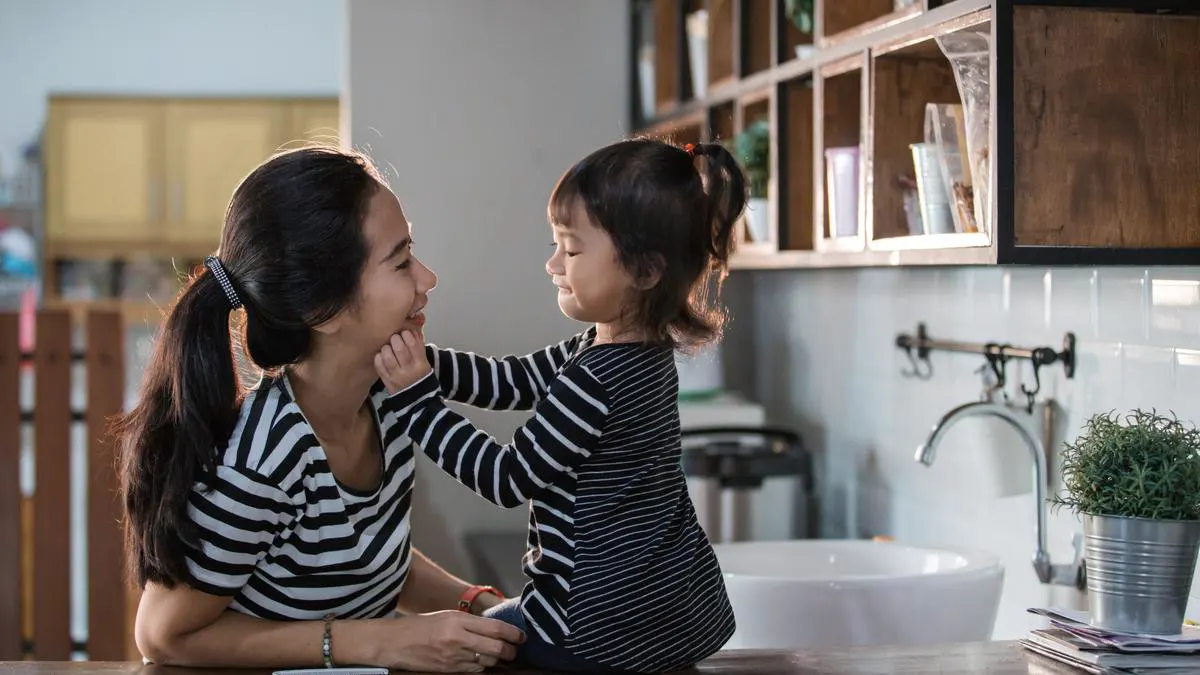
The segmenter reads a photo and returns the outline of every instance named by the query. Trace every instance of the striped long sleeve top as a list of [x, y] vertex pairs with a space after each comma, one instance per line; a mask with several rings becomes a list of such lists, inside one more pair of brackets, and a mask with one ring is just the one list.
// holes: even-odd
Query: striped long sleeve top
[[[453, 350], [427, 348], [434, 373], [391, 396], [384, 406], [428, 457], [467, 487], [497, 505], [513, 507], [530, 502], [528, 549], [522, 565], [528, 579], [520, 604], [529, 627], [542, 638], [596, 662], [633, 671], [659, 672], [688, 666], [714, 653], [731, 637], [735, 626], [720, 567], [692, 507], [680, 465], [680, 430], [677, 404], [678, 378], [671, 349], [634, 343], [593, 344], [594, 334], [590, 331], [529, 356], [492, 359]], [[445, 405], [443, 398], [487, 408], [533, 410], [532, 415], [507, 444], [497, 441]]]

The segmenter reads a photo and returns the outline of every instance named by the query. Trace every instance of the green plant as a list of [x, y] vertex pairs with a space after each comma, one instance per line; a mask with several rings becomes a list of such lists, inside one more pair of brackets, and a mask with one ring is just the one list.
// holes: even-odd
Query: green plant
[[784, 5], [785, 14], [802, 33], [809, 34], [813, 33], [814, 27], [814, 0], [785, 0]]
[[768, 121], [760, 119], [748, 124], [744, 130], [732, 138], [732, 148], [727, 142], [727, 147], [738, 159], [746, 173], [749, 184], [750, 198], [766, 198], [769, 175], [770, 149], [770, 129]]
[[1124, 423], [1113, 412], [1091, 416], [1075, 443], [1066, 443], [1063, 458], [1064, 492], [1049, 500], [1057, 507], [1065, 506], [1083, 514], [1170, 520], [1200, 520], [1200, 433], [1193, 425], [1181, 423], [1172, 412], [1170, 417], [1137, 409], [1125, 416]]

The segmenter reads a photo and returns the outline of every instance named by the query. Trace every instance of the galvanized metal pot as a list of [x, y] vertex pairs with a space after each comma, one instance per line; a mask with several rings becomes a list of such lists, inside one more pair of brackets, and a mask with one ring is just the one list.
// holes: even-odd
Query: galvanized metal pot
[[1159, 520], [1085, 514], [1083, 518], [1084, 532], [1084, 552], [1092, 625], [1106, 629], [1147, 634], [1180, 634], [1200, 545], [1200, 521]]

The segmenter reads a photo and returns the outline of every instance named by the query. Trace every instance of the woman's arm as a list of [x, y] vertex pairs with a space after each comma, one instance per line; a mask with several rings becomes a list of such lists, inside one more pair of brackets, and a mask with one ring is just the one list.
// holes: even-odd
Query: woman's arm
[[[156, 664], [201, 667], [262, 668], [322, 667], [323, 621], [276, 622], [254, 618], [227, 609], [231, 598], [211, 595], [180, 585], [171, 589], [149, 583], [142, 594], [135, 626], [135, 639], [142, 654]], [[334, 665], [367, 665], [399, 669], [445, 672], [474, 672], [515, 656], [514, 645], [524, 640], [519, 630], [505, 623], [454, 611], [385, 619], [334, 621], [330, 635]]]
[[[219, 466], [207, 490], [196, 490], [190, 495], [189, 516], [199, 535], [200, 545], [187, 551], [188, 579], [172, 586], [148, 583], [142, 594], [135, 626], [135, 639], [143, 655], [157, 663], [200, 667], [285, 668], [323, 666], [324, 621], [266, 621], [228, 609], [232, 598], [242, 591], [279, 532], [293, 520], [296, 509], [286, 491], [258, 474]], [[359, 621], [334, 621], [331, 628], [334, 663], [452, 672], [476, 670], [514, 654], [510, 643], [520, 640], [520, 632], [504, 624], [458, 612], [444, 612], [430, 615]]]
[[170, 589], [150, 582], [143, 590], [135, 622], [135, 641], [142, 655], [157, 664], [168, 665], [218, 667], [322, 666], [323, 622], [265, 622], [227, 609], [232, 598], [207, 594], [182, 585]]
[[[397, 606], [400, 611], [410, 614], [426, 613], [455, 608], [463, 593], [472, 585], [447, 572], [415, 548], [413, 548], [411, 566], [403, 587], [399, 595]], [[486, 592], [480, 594], [472, 604], [471, 611], [477, 615], [502, 601], [498, 596]]]
[[441, 393], [446, 399], [489, 410], [530, 410], [547, 394], [550, 384], [563, 366], [578, 349], [594, 340], [595, 327], [560, 342], [524, 356], [509, 355], [499, 358], [487, 357], [474, 353], [441, 348], [431, 345], [425, 347], [427, 359], [437, 376]]

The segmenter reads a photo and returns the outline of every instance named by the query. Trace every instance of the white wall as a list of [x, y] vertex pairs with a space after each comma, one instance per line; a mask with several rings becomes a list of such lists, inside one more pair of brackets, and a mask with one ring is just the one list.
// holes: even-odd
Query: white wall
[[[1200, 268], [990, 269], [897, 269], [739, 274], [736, 332], [752, 333], [758, 394], [773, 421], [797, 426], [823, 457], [827, 472], [823, 484], [826, 531], [831, 536], [892, 535], [904, 543], [984, 549], [1002, 555], [1008, 572], [995, 638], [1019, 638], [1031, 624], [1024, 609], [1048, 604], [1079, 605], [1085, 598], [1039, 585], [1032, 570], [1034, 503], [1031, 493], [1011, 494], [1028, 483], [1030, 463], [1015, 433], [994, 422], [966, 420], [948, 434], [932, 469], [917, 464], [912, 456], [936, 420], [952, 406], [980, 398], [981, 386], [974, 370], [984, 362], [981, 356], [933, 353], [934, 378], [924, 382], [899, 376], [909, 362], [893, 342], [897, 332], [913, 333], [918, 321], [925, 321], [932, 336], [949, 339], [1057, 347], [1068, 329], [1078, 336], [1080, 356], [1076, 379], [1067, 381], [1060, 366], [1045, 367], [1041, 386], [1064, 410], [1063, 434], [1073, 439], [1088, 415], [1112, 409], [1171, 408], [1183, 419], [1200, 420]], [[1049, 544], [1054, 563], [1070, 560], [1069, 538], [1080, 527], [1075, 517], [1065, 511], [1049, 518]], [[1200, 620], [1200, 600], [1194, 598], [1188, 616]], [[1032, 385], [1027, 363], [1021, 379]], [[868, 468], [873, 454], [877, 471]]]
[[0, 0], [0, 171], [11, 172], [18, 160], [21, 147], [37, 137], [44, 120], [46, 97], [52, 93], [85, 93], [163, 95], [282, 94], [335, 95], [340, 91], [344, 0], [205, 0], [201, 2], [146, 0]]
[[[623, 0], [404, 0], [350, 0], [349, 7], [348, 101], [352, 144], [366, 150], [391, 173], [391, 182], [413, 223], [417, 254], [440, 274], [441, 284], [431, 297], [427, 338], [441, 344], [488, 353], [528, 352], [581, 328], [560, 315], [544, 267], [550, 236], [544, 210], [556, 178], [584, 153], [627, 134], [627, 7]], [[422, 461], [413, 513], [415, 542], [437, 561], [459, 574], [474, 575], [461, 541], [463, 532], [501, 528], [522, 532], [527, 515], [523, 509], [504, 511], [481, 500]], [[506, 440], [525, 415], [470, 412], [474, 420]]]

